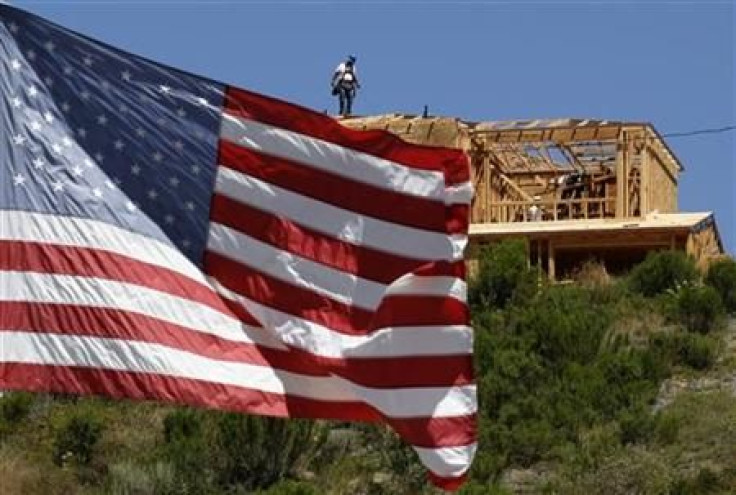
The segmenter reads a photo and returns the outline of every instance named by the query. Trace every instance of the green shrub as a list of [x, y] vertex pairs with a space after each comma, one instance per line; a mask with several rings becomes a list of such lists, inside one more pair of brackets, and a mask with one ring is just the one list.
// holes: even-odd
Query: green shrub
[[619, 421], [620, 427], [621, 443], [625, 445], [630, 444], [639, 444], [646, 443], [654, 436], [657, 421], [656, 417], [652, 415], [650, 411], [642, 407], [638, 407], [627, 411], [620, 415]]
[[680, 480], [674, 483], [673, 487], [670, 493], [673, 495], [706, 495], [718, 493], [729, 493], [730, 491], [721, 478], [719, 474], [707, 468], [702, 468], [694, 478]]
[[35, 395], [24, 392], [8, 392], [2, 397], [0, 397], [0, 439], [12, 433], [21, 421], [28, 416], [35, 400]]
[[724, 309], [718, 292], [713, 288], [709, 286], [683, 286], [676, 294], [676, 316], [678, 323], [691, 332], [696, 332], [702, 334], [706, 334], [715, 329], [722, 320], [724, 315]]
[[524, 240], [508, 240], [482, 247], [479, 256], [479, 271], [476, 277], [471, 281], [469, 293], [469, 301], [473, 306], [503, 308], [513, 299], [523, 298], [533, 295], [536, 289], [536, 275], [528, 266], [526, 247]]
[[720, 296], [724, 306], [729, 313], [736, 313], [736, 260], [729, 258], [725, 258], [712, 263], [707, 272], [705, 279], [705, 283], [715, 289]]
[[142, 465], [129, 461], [122, 461], [109, 466], [102, 493], [117, 495], [149, 494], [164, 495], [172, 495], [176, 493], [182, 493], [182, 490], [177, 491], [174, 468], [169, 464], [158, 462], [151, 465]]
[[166, 443], [169, 444], [198, 437], [201, 433], [202, 429], [202, 413], [196, 410], [187, 408], [182, 408], [169, 413], [164, 419], [163, 425], [164, 427], [164, 438]]
[[28, 415], [35, 400], [35, 395], [27, 392], [9, 392], [0, 399], [0, 422], [5, 422], [9, 424], [15, 424], [22, 420]]
[[316, 486], [310, 483], [290, 480], [286, 480], [271, 486], [268, 490], [255, 492], [261, 495], [318, 495], [324, 492], [319, 490]]
[[668, 463], [663, 457], [640, 446], [636, 446], [618, 450], [609, 457], [602, 459], [594, 469], [571, 473], [570, 479], [563, 480], [553, 493], [570, 494], [586, 494], [629, 495], [633, 494], [662, 495], [668, 494], [672, 482], [670, 472], [671, 468]]
[[323, 441], [320, 423], [313, 421], [262, 417], [231, 413], [218, 415], [216, 422], [215, 454], [218, 477], [222, 486], [237, 485], [247, 489], [266, 488], [280, 480], [292, 470], [303, 457], [314, 453], [318, 442], [316, 437]]
[[70, 462], [80, 466], [85, 466], [90, 463], [96, 446], [102, 435], [103, 427], [101, 420], [95, 415], [88, 411], [73, 411], [71, 415], [65, 419], [55, 433], [53, 441], [53, 460], [55, 464], [60, 466]]
[[650, 297], [660, 294], [680, 286], [696, 282], [699, 276], [694, 260], [681, 251], [661, 251], [649, 253], [644, 261], [635, 267], [629, 274], [628, 281], [630, 289], [645, 296]]
[[694, 369], [701, 370], [709, 368], [715, 363], [718, 352], [718, 347], [717, 342], [710, 337], [696, 334], [685, 334], [680, 337], [679, 347], [678, 351], [679, 357], [679, 362]]
[[652, 336], [651, 344], [653, 352], [661, 363], [675, 365], [682, 365], [699, 370], [707, 369], [714, 364], [718, 354], [718, 341], [709, 336], [692, 333], [677, 332], [668, 334], [659, 334]]
[[682, 421], [678, 415], [665, 413], [656, 414], [654, 437], [658, 444], [663, 445], [669, 445], [673, 444], [677, 441]]
[[481, 483], [471, 480], [464, 485], [457, 493], [460, 495], [512, 495], [512, 493], [509, 489], [502, 487], [497, 484], [491, 484]]
[[547, 289], [531, 303], [513, 310], [510, 325], [513, 332], [529, 342], [532, 349], [552, 364], [565, 364], [569, 361], [584, 363], [589, 362], [597, 356], [601, 344], [601, 340], [612, 320], [612, 313], [607, 307], [593, 303], [590, 291], [572, 286], [559, 286]]
[[180, 408], [171, 412], [165, 417], [163, 422], [164, 444], [162, 449], [161, 460], [173, 470], [173, 485], [176, 493], [210, 493], [214, 478], [211, 468], [211, 448], [208, 440], [206, 423], [207, 413], [199, 410], [188, 408]]

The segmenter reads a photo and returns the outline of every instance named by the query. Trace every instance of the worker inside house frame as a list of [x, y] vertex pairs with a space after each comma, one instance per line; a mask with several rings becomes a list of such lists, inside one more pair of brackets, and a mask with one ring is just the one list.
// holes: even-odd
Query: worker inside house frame
[[539, 195], [535, 195], [533, 198], [534, 203], [529, 207], [528, 211], [527, 220], [531, 222], [535, 222], [542, 221], [543, 217], [543, 212], [542, 207], [543, 206], [539, 205], [541, 198]]
[[352, 105], [356, 95], [357, 89], [361, 87], [357, 76], [357, 72], [355, 64], [357, 58], [353, 55], [349, 55], [347, 60], [339, 64], [335, 70], [331, 82], [332, 94], [338, 97], [339, 103], [339, 115], [346, 117], [352, 115]]

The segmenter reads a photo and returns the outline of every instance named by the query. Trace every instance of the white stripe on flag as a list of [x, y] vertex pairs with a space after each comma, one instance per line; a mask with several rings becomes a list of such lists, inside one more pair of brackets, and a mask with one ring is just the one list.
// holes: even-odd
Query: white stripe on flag
[[322, 170], [360, 182], [386, 189], [431, 200], [444, 201], [444, 174], [440, 172], [412, 168], [381, 158], [324, 141], [313, 137], [250, 120], [226, 114], [223, 119], [221, 131], [221, 138], [243, 147], [267, 154], [301, 163], [315, 169]]
[[477, 449], [477, 444], [474, 443], [466, 446], [431, 448], [413, 447], [423, 464], [434, 473], [440, 476], [449, 478], [461, 476], [468, 470]]
[[320, 356], [336, 358], [434, 356], [466, 355], [472, 353], [473, 335], [471, 327], [462, 325], [415, 326], [380, 328], [365, 336], [346, 335], [322, 326], [317, 323], [290, 315], [260, 304], [228, 289], [212, 278], [212, 284], [221, 296], [242, 305], [266, 327], [277, 333], [279, 337], [284, 343]]
[[104, 222], [87, 219], [19, 211], [0, 210], [0, 240], [18, 241], [42, 243], [104, 250], [173, 271], [205, 286], [209, 285], [202, 272], [178, 250], [174, 247], [165, 243]]
[[253, 343], [282, 349], [286, 347], [264, 329], [249, 327], [236, 318], [194, 301], [169, 294], [139, 285], [97, 278], [43, 273], [0, 271], [0, 301], [26, 301], [32, 303], [64, 304], [86, 307], [109, 308], [115, 310], [127, 311], [147, 316], [171, 323], [199, 332], [242, 343]]
[[457, 277], [441, 276], [427, 276], [415, 275], [410, 273], [401, 277], [390, 284], [387, 288], [386, 293], [392, 295], [416, 295], [454, 297], [464, 303], [467, 295], [467, 285], [465, 281]]
[[444, 233], [438, 233], [390, 223], [363, 215], [303, 196], [236, 171], [219, 166], [216, 181], [216, 191], [224, 196], [277, 216], [287, 217], [295, 222], [352, 244], [367, 246], [386, 252], [414, 259], [445, 260], [461, 260], [467, 239], [464, 235], [449, 236]]
[[363, 399], [387, 416], [393, 418], [466, 416], [475, 413], [475, 385], [436, 388], [432, 387], [381, 389], [363, 387], [338, 377], [316, 377], [301, 375], [264, 366], [211, 359], [189, 352], [151, 343], [86, 336], [19, 332], [3, 332], [4, 346], [0, 351], [0, 362], [10, 362], [58, 366], [85, 367], [162, 375], [241, 387], [265, 392], [297, 396], [324, 401], [354, 401]]
[[231, 228], [218, 224], [212, 223], [207, 248], [226, 257], [293, 285], [301, 287], [348, 305], [353, 305], [370, 310], [376, 309], [383, 296], [386, 286], [327, 266], [279, 249], [264, 243]]

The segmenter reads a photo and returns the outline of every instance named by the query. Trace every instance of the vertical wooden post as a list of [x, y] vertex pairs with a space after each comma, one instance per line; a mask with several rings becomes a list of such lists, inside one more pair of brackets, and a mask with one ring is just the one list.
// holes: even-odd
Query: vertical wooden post
[[542, 252], [543, 240], [538, 238], [535, 242], [537, 247], [536, 258], [537, 256], [536, 263], [536, 272], [537, 286], [538, 292], [541, 288], [543, 283], [543, 279]]
[[616, 218], [624, 218], [629, 215], [627, 213], [629, 200], [628, 189], [628, 169], [629, 141], [629, 134], [626, 130], [622, 130], [618, 145], [616, 165], [616, 183], [617, 191], [616, 214]]
[[556, 277], [555, 270], [555, 255], [554, 244], [551, 238], [548, 242], [548, 275], [550, 282], [554, 282]]
[[487, 223], [491, 222], [494, 216], [493, 208], [491, 204], [494, 200], [492, 186], [493, 183], [491, 175], [493, 172], [493, 167], [490, 166], [490, 160], [488, 154], [485, 153], [482, 162], [484, 177], [484, 193], [483, 197], [484, 203], [484, 216], [483, 221]]
[[645, 217], [649, 212], [651, 208], [650, 187], [650, 177], [651, 173], [649, 163], [649, 143], [646, 137], [646, 133], [644, 133], [644, 144], [641, 151], [640, 158], [640, 191], [639, 195], [640, 207], [640, 216]]

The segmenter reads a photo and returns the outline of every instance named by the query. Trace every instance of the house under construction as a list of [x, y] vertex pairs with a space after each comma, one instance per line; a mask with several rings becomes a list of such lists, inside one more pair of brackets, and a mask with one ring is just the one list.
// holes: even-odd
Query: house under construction
[[678, 182], [683, 166], [652, 125], [645, 123], [571, 119], [473, 123], [451, 118], [384, 115], [343, 120], [344, 124], [357, 129], [384, 129], [414, 143], [458, 148], [467, 152], [471, 159], [475, 197], [472, 204], [470, 235], [470, 260], [478, 246], [508, 238], [526, 238], [530, 263], [540, 267], [554, 280], [567, 278], [580, 264], [591, 258], [602, 262], [610, 273], [622, 272], [641, 261], [649, 251], [663, 249], [684, 250], [702, 264], [724, 252], [712, 212], [682, 213], [677, 206]]

